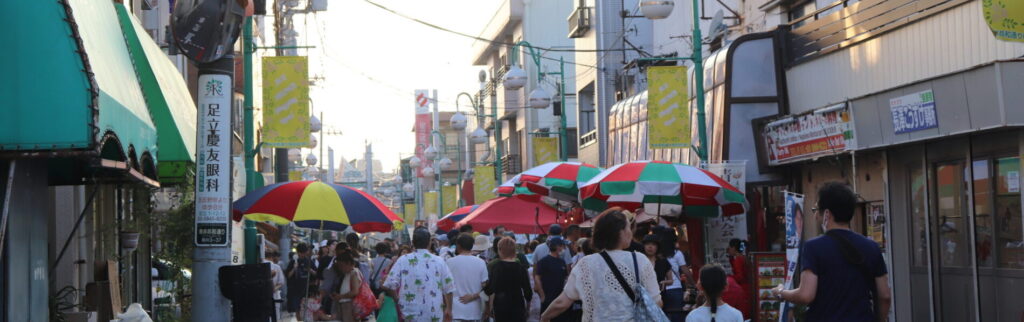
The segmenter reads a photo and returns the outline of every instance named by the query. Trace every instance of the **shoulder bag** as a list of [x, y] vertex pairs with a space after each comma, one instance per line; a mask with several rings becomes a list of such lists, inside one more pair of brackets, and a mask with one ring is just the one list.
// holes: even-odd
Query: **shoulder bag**
[[630, 286], [618, 269], [606, 251], [601, 251], [601, 256], [609, 267], [616, 279], [633, 303], [633, 312], [634, 320], [639, 321], [645, 321], [668, 322], [669, 320], [665, 314], [650, 297], [640, 281], [640, 274], [635, 252], [631, 252], [636, 280], [635, 286]]

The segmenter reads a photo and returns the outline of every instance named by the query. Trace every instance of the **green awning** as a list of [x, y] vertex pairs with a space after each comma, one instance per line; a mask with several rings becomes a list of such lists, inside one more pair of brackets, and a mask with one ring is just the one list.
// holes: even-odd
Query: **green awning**
[[139, 78], [145, 98], [157, 130], [160, 151], [158, 155], [158, 173], [161, 181], [165, 183], [180, 181], [184, 176], [187, 165], [195, 162], [197, 110], [183, 77], [161, 48], [149, 36], [145, 29], [134, 16], [127, 11], [123, 4], [117, 3], [115, 8]]
[[10, 151], [101, 151], [101, 157], [129, 163], [139, 171], [156, 166], [157, 136], [127, 49], [112, 1], [68, 0], [64, 1], [0, 1], [0, 42], [9, 45], [0, 54], [0, 94], [4, 107], [4, 117], [0, 117], [0, 149]]

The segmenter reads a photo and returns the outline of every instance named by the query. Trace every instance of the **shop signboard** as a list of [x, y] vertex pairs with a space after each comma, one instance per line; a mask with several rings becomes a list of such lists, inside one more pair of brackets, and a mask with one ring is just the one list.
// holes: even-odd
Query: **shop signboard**
[[986, 0], [982, 2], [983, 10], [983, 17], [993, 34], [996, 38], [1005, 41], [1024, 42], [1024, 1], [1014, 0]]
[[421, 160], [420, 167], [415, 170], [415, 175], [420, 178], [424, 177], [421, 170], [427, 167], [432, 167], [432, 161], [424, 157], [423, 153], [426, 148], [432, 145], [432, 115], [430, 109], [430, 94], [429, 90], [421, 89], [414, 91], [415, 117], [415, 156]]
[[901, 134], [938, 127], [938, 120], [934, 97], [932, 90], [928, 90], [912, 94], [894, 98], [889, 100], [892, 116], [892, 120], [895, 134]]
[[232, 115], [230, 75], [205, 74], [199, 76], [200, 91], [198, 99], [197, 153], [195, 203], [195, 245], [202, 247], [225, 246], [230, 243], [230, 207], [232, 200], [232, 164], [231, 149], [233, 140], [231, 126]]
[[647, 105], [647, 139], [650, 149], [679, 148], [689, 148], [691, 142], [690, 115], [688, 107], [687, 70], [686, 66], [656, 66], [648, 68], [649, 91]]
[[[784, 195], [786, 244], [785, 278], [784, 289], [793, 289], [793, 278], [796, 273], [799, 260], [799, 254], [802, 241], [803, 221], [803, 207], [804, 197], [803, 195], [785, 191]], [[781, 313], [778, 320], [781, 322], [793, 320], [789, 316], [793, 309], [792, 305], [787, 303], [781, 306]]]
[[283, 148], [305, 147], [310, 145], [310, 125], [308, 67], [307, 57], [301, 56], [280, 56], [278, 57], [264, 57], [262, 62], [263, 80], [263, 144], [268, 147]]
[[782, 253], [752, 253], [753, 260], [754, 274], [753, 278], [754, 282], [756, 300], [755, 303], [755, 317], [752, 321], [780, 321], [780, 310], [783, 302], [776, 296], [771, 293], [771, 289], [784, 282], [786, 273], [785, 272], [786, 255]]
[[[726, 250], [731, 239], [746, 240], [748, 235], [747, 226], [747, 216], [743, 214], [729, 216], [723, 216], [707, 219], [708, 240], [710, 251], [707, 255], [711, 257], [708, 262], [718, 262], [727, 268], [731, 268]], [[725, 180], [741, 191], [745, 191], [745, 179], [746, 160], [739, 161], [726, 161], [719, 163], [707, 163], [703, 165], [705, 169]]]
[[846, 103], [842, 103], [808, 113], [789, 117], [771, 122], [765, 125], [762, 135], [768, 151], [768, 160], [770, 165], [774, 166], [804, 160], [841, 153], [853, 149], [856, 144], [851, 114]]

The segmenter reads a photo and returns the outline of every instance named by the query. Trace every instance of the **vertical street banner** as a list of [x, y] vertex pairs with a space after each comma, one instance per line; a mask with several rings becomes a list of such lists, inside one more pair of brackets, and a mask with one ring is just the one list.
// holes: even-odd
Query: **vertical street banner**
[[415, 156], [421, 160], [421, 164], [419, 168], [415, 170], [417, 177], [424, 177], [421, 170], [426, 167], [431, 167], [433, 161], [425, 158], [423, 154], [424, 150], [432, 144], [432, 115], [430, 109], [430, 101], [431, 99], [429, 90], [422, 89], [414, 91], [415, 107], [415, 125], [414, 125], [416, 145], [415, 150]]
[[407, 227], [412, 227], [414, 222], [417, 220], [417, 212], [416, 203], [405, 203], [405, 210], [403, 219]]
[[691, 145], [690, 114], [688, 107], [687, 70], [686, 66], [654, 66], [648, 68], [647, 74], [649, 83], [647, 107], [648, 131], [648, 143], [651, 149], [686, 148]]
[[423, 198], [422, 203], [423, 207], [422, 212], [424, 218], [430, 218], [430, 214], [439, 217], [438, 212], [438, 191], [427, 191], [429, 192], [424, 192], [422, 198]]
[[198, 78], [199, 85], [197, 137], [197, 152], [195, 202], [195, 245], [200, 247], [227, 246], [230, 242], [230, 212], [232, 183], [231, 179], [232, 169], [232, 119], [231, 78], [227, 75], [203, 74]]
[[496, 188], [495, 169], [493, 166], [476, 166], [474, 169], [473, 183], [474, 189], [474, 200], [478, 205], [496, 197], [493, 190]]
[[263, 142], [265, 146], [279, 148], [309, 147], [310, 141], [310, 125], [308, 67], [307, 57], [301, 56], [278, 56], [276, 57], [264, 57], [262, 62], [263, 80]]
[[[726, 250], [731, 239], [737, 239], [746, 240], [748, 235], [746, 214], [741, 214], [730, 216], [721, 216], [707, 219], [708, 239], [709, 246], [711, 250], [708, 255], [712, 260], [720, 263], [727, 268], [731, 268], [727, 255]], [[741, 191], [745, 191], [745, 178], [746, 160], [742, 161], [725, 161], [721, 163], [706, 163], [703, 165], [705, 169], [725, 180]]]
[[982, 0], [983, 11], [984, 19], [992, 32], [995, 38], [1006, 41], [1020, 42], [1024, 42], [1024, 1], [1016, 0]]
[[[796, 274], [799, 261], [799, 254], [802, 241], [803, 221], [804, 212], [803, 207], [804, 195], [787, 192], [784, 194], [786, 245], [786, 272], [784, 289], [793, 289], [793, 278]], [[779, 317], [779, 322], [792, 321], [793, 308], [791, 303], [785, 303], [782, 308], [782, 311]]]
[[458, 187], [453, 185], [451, 186], [442, 186], [443, 196], [443, 213], [438, 215], [441, 217], [456, 210], [458, 206]]
[[542, 165], [546, 163], [558, 161], [560, 157], [559, 154], [559, 138], [555, 137], [532, 137], [533, 156], [534, 166]]

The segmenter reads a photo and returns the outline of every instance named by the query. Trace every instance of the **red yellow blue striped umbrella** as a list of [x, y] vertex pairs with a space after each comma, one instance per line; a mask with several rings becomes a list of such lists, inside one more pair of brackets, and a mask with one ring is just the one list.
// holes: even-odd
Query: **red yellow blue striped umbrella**
[[351, 226], [356, 232], [390, 232], [392, 228], [402, 224], [402, 220], [376, 198], [360, 190], [347, 186], [314, 181], [298, 181], [273, 184], [251, 192], [233, 204], [233, 212], [236, 221], [244, 218], [256, 221], [269, 221], [281, 224], [295, 223], [298, 227], [341, 231]]
[[469, 206], [461, 207], [439, 219], [436, 225], [439, 229], [446, 230], [451, 230], [457, 222], [461, 221], [466, 217], [473, 211], [480, 207], [477, 205], [471, 205]]
[[635, 161], [614, 166], [602, 172], [580, 187], [580, 195], [583, 207], [595, 211], [601, 211], [609, 207], [621, 207], [631, 210], [643, 207], [646, 213], [663, 216], [676, 216], [683, 215], [701, 217], [711, 217], [735, 215], [745, 213], [747, 208], [746, 200], [742, 192], [724, 180], [705, 170], [686, 165], [657, 161]]

